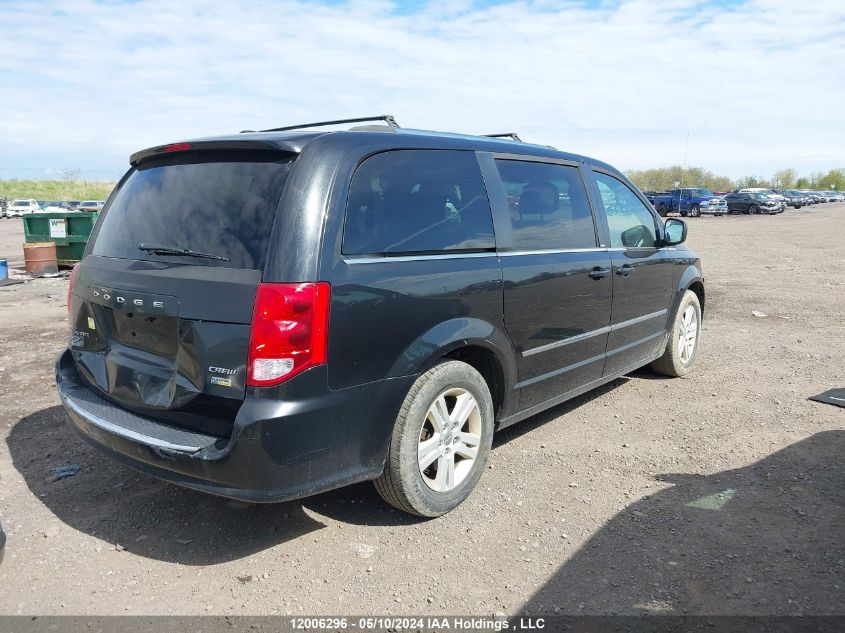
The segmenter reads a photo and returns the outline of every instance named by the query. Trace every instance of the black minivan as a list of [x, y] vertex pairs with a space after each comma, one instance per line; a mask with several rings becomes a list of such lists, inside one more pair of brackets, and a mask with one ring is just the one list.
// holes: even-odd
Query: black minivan
[[400, 129], [391, 117], [374, 117], [387, 123], [331, 132], [285, 128], [175, 143], [138, 152], [101, 213], [81, 262], [73, 271], [69, 292], [69, 346], [56, 363], [58, 390], [72, 425], [95, 447], [133, 468], [193, 489], [257, 503], [287, 500], [370, 479], [387, 502], [412, 514], [437, 517], [467, 498], [484, 471], [494, 432], [648, 364], [664, 375], [683, 376], [694, 366], [705, 301], [700, 259], [685, 245], [686, 224], [674, 218], [663, 221], [625, 176], [605, 163], [517, 140]]

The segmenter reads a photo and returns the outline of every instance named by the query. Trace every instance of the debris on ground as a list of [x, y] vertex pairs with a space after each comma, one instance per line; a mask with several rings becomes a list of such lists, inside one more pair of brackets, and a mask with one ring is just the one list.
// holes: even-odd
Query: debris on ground
[[73, 463], [62, 467], [58, 468], [52, 470], [53, 474], [53, 481], [57, 481], [65, 478], [73, 476], [77, 474], [81, 468], [80, 464]]

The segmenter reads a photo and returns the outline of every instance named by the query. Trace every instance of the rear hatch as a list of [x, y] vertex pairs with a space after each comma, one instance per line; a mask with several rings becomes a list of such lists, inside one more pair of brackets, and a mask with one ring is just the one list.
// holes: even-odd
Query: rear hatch
[[147, 417], [219, 435], [227, 435], [245, 393], [247, 355], [253, 304], [267, 254], [275, 214], [295, 155], [276, 151], [217, 150], [180, 152], [154, 156], [135, 166], [120, 184], [92, 236], [86, 257], [77, 272], [70, 304], [70, 348], [79, 373], [93, 390], [116, 404]]

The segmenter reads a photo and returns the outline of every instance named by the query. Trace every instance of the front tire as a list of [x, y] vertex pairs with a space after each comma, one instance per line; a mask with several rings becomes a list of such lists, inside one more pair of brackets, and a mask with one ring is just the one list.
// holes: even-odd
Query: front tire
[[682, 377], [691, 372], [694, 365], [699, 344], [702, 316], [700, 303], [697, 294], [688, 289], [684, 294], [673, 319], [672, 330], [663, 355], [651, 364], [652, 369], [660, 374], [672, 377]]
[[758, 213], [758, 209], [757, 205], [751, 205], [750, 207], [749, 205], [748, 212], [750, 214], [754, 214]]
[[700, 211], [700, 207], [697, 205], [692, 205], [692, 206], [689, 213], [691, 217], [698, 217], [701, 215]]
[[373, 484], [384, 500], [398, 509], [422, 517], [436, 517], [451, 511], [468, 497], [483, 473], [491, 450], [494, 419], [494, 407], [488, 386], [483, 377], [470, 365], [457, 361], [444, 361], [423, 374], [414, 383], [405, 399], [396, 420], [383, 473]]

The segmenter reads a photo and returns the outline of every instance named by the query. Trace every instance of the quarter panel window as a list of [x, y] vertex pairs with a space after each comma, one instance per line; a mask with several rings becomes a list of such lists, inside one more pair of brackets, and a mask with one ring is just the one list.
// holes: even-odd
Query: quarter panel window
[[546, 163], [506, 159], [495, 159], [507, 202], [512, 227], [513, 247], [519, 250], [557, 250], [595, 248], [597, 244], [593, 218], [585, 188], [577, 167]]
[[654, 217], [647, 207], [631, 189], [621, 181], [606, 174], [594, 172], [598, 188], [607, 218], [610, 236], [611, 247], [617, 248], [621, 247], [634, 248], [655, 247], [657, 240], [656, 228]]
[[484, 184], [474, 153], [465, 151], [431, 150], [397, 150], [378, 154], [367, 159], [357, 168], [350, 185], [342, 249], [343, 253], [351, 255], [487, 250], [495, 247], [492, 218]]

